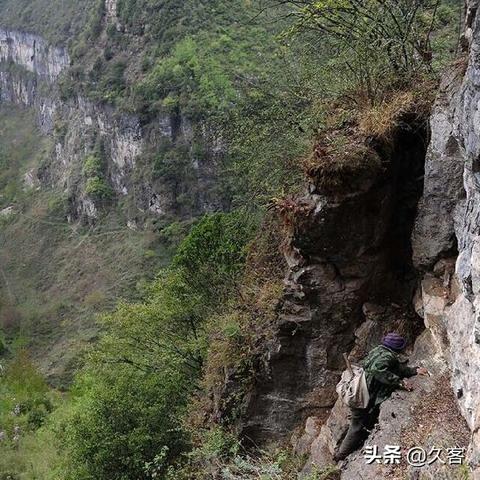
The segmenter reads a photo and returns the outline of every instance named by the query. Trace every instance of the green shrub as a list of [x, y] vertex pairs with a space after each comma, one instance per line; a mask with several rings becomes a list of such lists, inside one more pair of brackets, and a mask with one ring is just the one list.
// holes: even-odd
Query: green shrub
[[103, 200], [107, 200], [112, 198], [114, 194], [112, 188], [108, 185], [104, 179], [98, 176], [96, 176], [87, 179], [85, 190], [86, 194], [95, 199]]
[[49, 192], [50, 194], [47, 199], [47, 211], [49, 216], [54, 218], [58, 218], [62, 219], [66, 217], [68, 212], [68, 203], [66, 198], [64, 194], [59, 192], [53, 192]]
[[[59, 426], [63, 444], [67, 446], [68, 465], [65, 475], [66, 480], [116, 480], [147, 479], [150, 470], [164, 472], [186, 446], [185, 434], [181, 428], [181, 416], [196, 386], [201, 370], [207, 341], [203, 324], [211, 313], [222, 306], [226, 296], [241, 272], [245, 261], [246, 247], [254, 231], [256, 221], [241, 211], [228, 214], [219, 213], [205, 216], [191, 231], [182, 243], [171, 266], [159, 273], [158, 278], [146, 288], [146, 300], [133, 304], [121, 303], [114, 312], [103, 317], [105, 335], [90, 358], [86, 371], [77, 379], [72, 409]], [[228, 441], [213, 432], [207, 446], [212, 453], [230, 449]]]
[[83, 34], [88, 41], [92, 41], [97, 39], [102, 30], [103, 21], [105, 10], [105, 0], [93, 0], [94, 6], [91, 10], [90, 17]]
[[[263, 75], [274, 65], [268, 65], [260, 59], [269, 45], [273, 50], [273, 38], [267, 34], [265, 26], [259, 27], [252, 25], [248, 27], [230, 24], [224, 27], [220, 33], [212, 33], [206, 29], [194, 35], [187, 35], [179, 39], [167, 55], [161, 56], [145, 78], [135, 86], [136, 95], [140, 103], [150, 110], [162, 109], [173, 113], [178, 109], [191, 118], [201, 119], [210, 118], [222, 115], [233, 107], [241, 96], [241, 92], [239, 79], [245, 76], [254, 79]], [[274, 55], [269, 55], [269, 59], [275, 64]]]
[[187, 283], [197, 292], [202, 293], [205, 299], [215, 303], [222, 299], [224, 292], [228, 292], [235, 282], [245, 263], [248, 243], [253, 238], [258, 219], [257, 217], [243, 210], [229, 213], [217, 213], [204, 216], [195, 226], [179, 247], [172, 261], [173, 266], [184, 271]]
[[83, 165], [83, 174], [88, 178], [101, 176], [103, 173], [103, 162], [98, 156], [94, 155], [90, 155], [85, 158]]
[[[305, 459], [286, 449], [263, 451], [257, 451], [255, 455], [246, 453], [237, 439], [230, 433], [223, 430], [219, 427], [215, 427], [210, 430], [201, 433], [200, 445], [192, 450], [186, 457], [183, 462], [175, 467], [170, 467], [166, 476], [166, 480], [209, 480], [213, 478], [227, 478], [231, 480], [290, 480], [298, 478], [298, 474], [305, 462]], [[337, 476], [308, 476], [305, 480], [336, 480], [340, 477], [337, 469]]]
[[151, 460], [168, 445], [167, 461], [178, 455], [184, 444], [184, 439], [179, 422], [179, 408], [189, 390], [185, 382], [185, 377], [180, 370], [174, 371], [167, 369], [154, 375], [126, 366], [120, 368], [97, 370], [92, 375], [88, 373], [77, 381], [76, 396], [70, 410], [59, 425], [62, 443], [68, 446], [68, 459], [64, 478], [71, 480], [81, 478], [85, 480], [130, 480], [134, 478], [140, 480], [149, 478], [145, 472], [145, 464]]
[[46, 397], [41, 399], [33, 400], [28, 401], [26, 405], [27, 415], [27, 422], [28, 428], [32, 430], [36, 430], [42, 426], [45, 422], [49, 415], [52, 411], [53, 407], [52, 403]]
[[[19, 429], [21, 438], [30, 431], [37, 430], [43, 423], [53, 408], [48, 387], [44, 379], [34, 367], [24, 351], [20, 351], [9, 361], [5, 363], [5, 371], [0, 377], [0, 429], [6, 433], [8, 441], [0, 442], [0, 457], [6, 455], [15, 445], [13, 438], [16, 426]], [[0, 461], [0, 478], [4, 472]]]
[[170, 223], [161, 229], [159, 233], [163, 242], [167, 243], [169, 247], [177, 248], [185, 238], [188, 234], [195, 222], [197, 221], [193, 220], [185, 220], [187, 221], [174, 222]]

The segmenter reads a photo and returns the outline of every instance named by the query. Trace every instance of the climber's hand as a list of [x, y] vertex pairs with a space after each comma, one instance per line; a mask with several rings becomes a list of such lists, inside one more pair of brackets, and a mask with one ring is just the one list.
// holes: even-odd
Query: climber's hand
[[414, 389], [412, 384], [411, 382], [407, 380], [403, 380], [402, 385], [402, 386], [405, 390], [410, 392]]
[[428, 370], [426, 368], [422, 367], [418, 367], [416, 371], [417, 373], [417, 375], [429, 376], [430, 374]]

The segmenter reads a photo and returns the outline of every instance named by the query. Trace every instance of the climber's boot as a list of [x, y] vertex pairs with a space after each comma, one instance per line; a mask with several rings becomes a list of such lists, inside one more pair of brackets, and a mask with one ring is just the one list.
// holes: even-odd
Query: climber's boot
[[338, 450], [334, 455], [334, 461], [338, 462], [345, 459], [349, 455], [360, 447], [368, 436], [368, 432], [365, 426], [365, 420], [368, 414], [366, 409], [352, 409], [351, 419], [349, 428]]

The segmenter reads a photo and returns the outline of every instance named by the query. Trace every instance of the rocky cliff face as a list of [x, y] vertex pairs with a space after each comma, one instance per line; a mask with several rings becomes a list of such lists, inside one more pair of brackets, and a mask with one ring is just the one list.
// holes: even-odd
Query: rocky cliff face
[[[480, 189], [478, 178], [478, 161], [480, 153], [480, 140], [478, 110], [480, 98], [479, 72], [480, 22], [477, 14], [478, 2], [468, 2], [464, 41], [466, 69], [461, 69], [445, 80], [444, 91], [440, 94], [432, 121], [433, 136], [427, 161], [429, 175], [425, 177], [426, 193], [421, 206], [413, 239], [416, 253], [415, 261], [419, 269], [426, 270], [422, 286], [430, 279], [432, 263], [458, 249], [458, 254], [451, 280], [455, 293], [450, 301], [439, 304], [431, 319], [425, 314], [426, 325], [436, 324], [434, 335], [443, 337], [443, 353], [451, 371], [452, 388], [458, 400], [459, 406], [472, 434], [470, 462], [478, 478], [480, 463], [479, 426], [480, 386], [478, 380], [478, 369], [480, 354], [478, 310], [480, 304], [478, 276], [479, 228], [480, 217], [478, 209]], [[447, 209], [441, 209], [433, 197], [427, 194], [435, 189], [440, 192], [442, 205]], [[445, 233], [439, 240], [435, 238], [436, 229], [432, 229], [433, 222]]]
[[40, 127], [44, 133], [52, 132], [56, 107], [55, 96], [52, 88], [62, 71], [70, 65], [70, 59], [66, 49], [59, 47], [52, 47], [39, 36], [24, 32], [10, 31], [0, 29], [0, 100], [5, 103], [12, 103], [36, 108], [38, 121]]
[[[81, 95], [75, 95], [68, 100], [61, 100], [57, 83], [71, 63], [67, 48], [51, 46], [40, 37], [26, 32], [0, 30], [0, 101], [35, 108], [39, 126], [45, 134], [54, 136], [55, 148], [48, 163], [39, 171], [30, 173], [29, 178], [39, 184], [63, 190], [69, 199], [71, 220], [94, 222], [105, 204], [88, 193], [82, 173], [84, 161], [96, 145], [102, 144], [104, 167], [107, 187], [112, 189], [115, 203], [121, 200], [131, 206], [126, 213], [128, 224], [141, 227], [145, 218], [149, 216], [160, 218], [191, 216], [223, 207], [222, 200], [215, 192], [216, 168], [224, 153], [220, 138], [208, 126], [197, 124], [181, 114], [159, 116], [145, 125], [137, 115], [123, 113], [108, 105], [92, 101]], [[178, 159], [185, 171], [184, 182], [158, 176], [153, 168], [155, 149], [181, 150], [185, 159]], [[107, 0], [105, 24], [116, 21], [116, 2]], [[202, 156], [194, 151], [193, 144], [203, 145]]]
[[[341, 352], [350, 351], [350, 358], [355, 361], [378, 342], [385, 331], [394, 329], [410, 333], [413, 339], [420, 331], [411, 327], [420, 321], [426, 329], [416, 342], [410, 361], [428, 366], [432, 375], [425, 379], [416, 379], [415, 393], [398, 393], [383, 405], [378, 425], [367, 441], [367, 445], [400, 445], [404, 451], [413, 446], [465, 448], [468, 453], [468, 464], [474, 478], [480, 478], [480, 385], [478, 378], [480, 351], [480, 209], [480, 135], [479, 124], [480, 86], [480, 21], [477, 1], [469, 1], [466, 10], [466, 32], [462, 39], [463, 57], [445, 75], [430, 118], [430, 139], [427, 153], [416, 142], [412, 122], [409, 131], [398, 131], [395, 149], [388, 153], [387, 168], [342, 195], [325, 194], [311, 185], [292, 228], [287, 257], [290, 266], [286, 293], [275, 342], [270, 345], [265, 379], [250, 402], [248, 420], [245, 427], [249, 435], [260, 431], [259, 440], [285, 439], [297, 425], [306, 425], [292, 439], [297, 452], [310, 455], [304, 473], [332, 463], [332, 454], [344, 435], [348, 424], [345, 408], [335, 400], [334, 386], [342, 369]], [[457, 469], [439, 464], [420, 469], [407, 466], [366, 465], [362, 452], [357, 452], [342, 467], [341, 478], [345, 480], [387, 478], [458, 478], [462, 473]]]
[[46, 80], [51, 83], [55, 81], [63, 70], [70, 65], [70, 58], [66, 48], [50, 46], [44, 39], [36, 35], [24, 32], [9, 31], [0, 28], [0, 62], [12, 63], [25, 69], [41, 78]]
[[244, 426], [247, 436], [261, 442], [284, 438], [304, 419], [313, 414], [320, 423], [327, 418], [336, 400], [335, 386], [344, 363], [341, 353], [351, 351], [354, 345], [356, 329], [365, 321], [379, 315], [386, 320], [379, 327], [381, 331], [394, 326], [412, 336], [420, 323], [410, 305], [415, 276], [412, 269], [409, 238], [412, 230], [416, 205], [421, 193], [426, 133], [414, 117], [394, 134], [393, 145], [372, 144], [368, 155], [379, 160], [363, 180], [348, 183], [354, 187], [344, 191], [327, 191], [319, 186], [316, 178], [312, 176], [308, 193], [298, 200], [298, 210], [292, 225], [286, 255], [290, 269], [286, 281], [286, 290], [274, 340], [269, 346], [267, 356], [268, 368], [248, 407], [248, 419]]

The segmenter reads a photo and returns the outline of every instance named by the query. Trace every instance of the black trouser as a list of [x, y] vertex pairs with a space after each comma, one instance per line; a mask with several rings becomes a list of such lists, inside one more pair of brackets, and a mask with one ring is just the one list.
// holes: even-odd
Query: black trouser
[[379, 405], [372, 408], [362, 409], [351, 408], [351, 417], [348, 431], [335, 455], [335, 460], [343, 460], [351, 453], [359, 448], [365, 441], [369, 434], [369, 430], [371, 430], [377, 421], [379, 413]]

